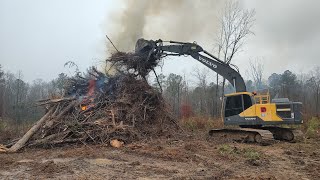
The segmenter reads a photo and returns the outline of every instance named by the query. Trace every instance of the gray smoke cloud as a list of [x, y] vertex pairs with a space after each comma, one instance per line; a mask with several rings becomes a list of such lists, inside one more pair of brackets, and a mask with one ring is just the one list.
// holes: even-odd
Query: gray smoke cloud
[[133, 50], [136, 40], [142, 37], [149, 39], [158, 39], [183, 41], [206, 40], [210, 37], [212, 41], [218, 25], [217, 17], [217, 13], [222, 5], [221, 0], [141, 0], [130, 0], [124, 1], [125, 5], [124, 9], [107, 17], [112, 20], [112, 32], [111, 36], [114, 43], [120, 50], [125, 51]]
[[320, 17], [320, 13], [319, 9], [320, 5], [320, 1], [311, 0], [305, 1], [301, 0], [281, 1], [276, 1], [273, 0], [269, 1], [260, 2], [257, 7], [260, 15], [258, 18], [260, 19], [261, 25], [259, 28], [264, 30], [267, 39], [271, 38], [273, 39], [277, 39], [281, 42], [289, 43], [293, 45], [298, 44], [301, 42], [310, 40], [316, 34], [320, 33], [320, 23], [318, 23], [318, 18]]
[[268, 1], [249, 2], [256, 10], [257, 14], [257, 18], [255, 31], [256, 35], [250, 45], [248, 53], [255, 52], [260, 56], [264, 56], [266, 60], [266, 72], [270, 73], [273, 71], [282, 72], [286, 69], [290, 69], [297, 72], [302, 71], [306, 72], [314, 66], [320, 66], [319, 57], [319, 47], [318, 43], [320, 39], [320, 23], [317, 22], [320, 17], [320, 13], [319, 9], [320, 5], [320, 1], [314, 0], [302, 1], [304, 0], [285, 0], [281, 1], [273, 0]]

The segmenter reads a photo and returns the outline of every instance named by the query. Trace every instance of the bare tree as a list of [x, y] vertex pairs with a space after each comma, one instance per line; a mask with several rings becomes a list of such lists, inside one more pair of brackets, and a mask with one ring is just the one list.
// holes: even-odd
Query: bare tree
[[[215, 96], [216, 101], [215, 102], [215, 111], [216, 113], [214, 114], [218, 114], [217, 111], [218, 113], [220, 108], [218, 98], [219, 100], [219, 75], [220, 74], [216, 73], [216, 79]], [[221, 44], [218, 44], [218, 58], [220, 59], [221, 52], [222, 48]], [[220, 33], [218, 42], [222, 42], [222, 33], [224, 32], [220, 31], [221, 35]]]
[[180, 116], [180, 109], [179, 109], [181, 102], [181, 92], [183, 88], [184, 83], [183, 82], [183, 77], [179, 75], [171, 73], [170, 73], [167, 78], [166, 81], [166, 90], [164, 94], [168, 99], [169, 100], [172, 107], [172, 111], [178, 116]]
[[197, 79], [197, 86], [195, 90], [196, 91], [200, 93], [198, 93], [199, 99], [198, 104], [199, 112], [202, 114], [208, 114], [209, 110], [208, 109], [208, 105], [207, 100], [208, 102], [207, 95], [207, 81], [208, 69], [203, 68], [201, 71], [199, 68], [194, 68], [192, 75]]
[[315, 112], [317, 115], [320, 114], [319, 105], [320, 86], [320, 67], [318, 66], [319, 67], [315, 67], [313, 71], [310, 72], [311, 76], [309, 80], [307, 80], [307, 83], [308, 85], [314, 93], [313, 98], [311, 99], [315, 100]]
[[257, 59], [253, 60], [250, 60], [249, 65], [249, 74], [254, 81], [254, 84], [256, 88], [256, 90], [258, 90], [262, 88], [262, 83], [263, 71], [264, 67], [262, 63], [261, 64], [261, 60]]
[[[255, 18], [255, 9], [247, 10], [243, 10], [239, 2], [240, 1], [231, 0], [226, 2], [225, 7], [221, 15], [220, 22], [220, 31], [217, 35], [217, 44], [219, 48], [219, 52], [221, 51], [223, 57], [223, 61], [230, 65], [232, 60], [239, 51], [244, 44], [244, 40], [250, 35], [254, 33], [251, 30], [254, 24]], [[222, 91], [222, 95], [224, 95], [225, 78], [223, 78]]]
[[320, 67], [316, 67], [314, 71], [316, 79], [316, 110], [317, 114], [320, 114], [319, 111], [320, 113], [319, 107], [319, 103], [320, 87]]
[[0, 64], [0, 122], [3, 117], [4, 113], [4, 98], [5, 84], [4, 73], [2, 69], [2, 67]]

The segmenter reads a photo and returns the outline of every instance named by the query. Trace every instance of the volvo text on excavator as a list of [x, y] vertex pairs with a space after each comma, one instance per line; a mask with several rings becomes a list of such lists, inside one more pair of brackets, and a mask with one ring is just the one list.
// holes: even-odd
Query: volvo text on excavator
[[301, 111], [302, 103], [289, 101], [290, 100], [286, 98], [272, 99], [271, 101], [269, 93], [263, 94], [259, 94], [251, 92], [247, 92], [245, 83], [236, 66], [231, 66], [208, 52], [196, 43], [189, 43], [173, 41], [165, 41], [159, 40], [155, 41], [151, 40], [139, 39], [136, 44], [135, 51], [140, 54], [146, 56], [147, 60], [152, 62], [166, 56], [175, 56], [188, 55], [198, 61], [225, 78], [232, 84], [235, 89], [235, 93], [224, 95], [223, 102], [222, 117], [225, 125], [233, 125], [241, 127], [238, 128], [213, 129], [209, 131], [209, 135], [228, 134], [236, 134], [236, 136], [243, 137], [246, 141], [253, 142], [261, 142], [262, 138], [261, 131], [267, 131], [272, 133], [274, 139], [290, 141], [295, 140], [294, 129], [279, 127], [279, 125], [303, 124]]

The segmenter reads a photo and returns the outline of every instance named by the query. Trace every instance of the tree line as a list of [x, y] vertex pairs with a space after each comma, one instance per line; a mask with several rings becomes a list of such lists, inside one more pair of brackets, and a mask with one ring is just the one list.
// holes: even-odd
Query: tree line
[[[155, 81], [153, 85], [156, 88], [160, 89], [160, 84], [162, 87], [164, 96], [170, 104], [170, 106], [175, 114], [180, 117], [186, 117], [195, 115], [200, 116], [221, 117], [221, 109], [223, 94], [217, 92], [217, 86], [214, 82], [210, 82], [210, 79], [214, 79], [216, 77], [208, 77], [207, 72], [205, 71], [198, 71], [195, 75], [197, 81], [195, 86], [188, 85], [188, 81], [183, 76], [171, 73], [167, 76], [160, 74], [158, 77], [159, 83]], [[251, 64], [251, 78], [245, 81], [247, 87], [247, 91], [252, 92], [264, 92], [268, 91], [272, 99], [275, 98], [289, 98], [290, 101], [303, 102], [303, 114], [306, 116], [320, 116], [320, 104], [319, 100], [320, 92], [320, 67], [316, 67], [308, 73], [297, 74], [289, 70], [286, 70], [281, 74], [273, 73], [266, 79], [262, 79], [262, 74], [261, 63], [255, 64], [257, 65]], [[227, 94], [235, 91], [231, 84], [227, 84], [223, 91], [223, 81], [218, 86], [219, 87], [218, 92], [224, 92]]]
[[17, 123], [30, 120], [36, 120], [43, 116], [44, 110], [43, 108], [37, 106], [36, 103], [38, 100], [50, 98], [56, 96], [63, 95], [63, 86], [67, 77], [64, 73], [59, 74], [57, 78], [49, 82], [47, 82], [41, 79], [35, 79], [32, 83], [28, 83], [23, 80], [23, 75], [21, 71], [16, 74], [9, 72], [4, 72], [0, 64], [0, 119], [9, 119]]
[[[172, 73], [167, 75], [161, 74], [153, 80], [152, 86], [160, 91], [167, 101], [173, 113], [178, 117], [202, 116], [219, 118], [221, 115], [221, 108], [223, 96], [222, 92], [229, 93], [235, 92], [233, 86], [227, 83], [223, 92], [222, 90], [223, 82], [217, 85], [213, 81], [214, 77], [208, 75], [208, 71], [196, 69], [191, 75], [195, 80], [194, 84], [189, 82], [185, 76]], [[3, 119], [9, 119], [17, 123], [31, 120], [36, 120], [43, 115], [44, 110], [36, 105], [36, 102], [41, 99], [54, 98], [59, 97], [63, 95], [63, 88], [67, 79], [67, 75], [62, 73], [56, 78], [48, 82], [40, 79], [36, 79], [31, 83], [24, 82], [21, 70], [16, 74], [9, 72], [4, 72], [0, 66], [0, 117]], [[303, 114], [310, 116], [320, 116], [320, 67], [316, 67], [308, 73], [303, 73], [297, 74], [289, 70], [279, 74], [273, 73], [266, 79], [262, 79], [263, 69], [261, 63], [251, 63], [250, 73], [251, 77], [245, 81], [247, 87], [247, 91], [251, 92], [255, 91], [268, 90], [272, 98], [288, 98], [292, 101], [303, 102]]]

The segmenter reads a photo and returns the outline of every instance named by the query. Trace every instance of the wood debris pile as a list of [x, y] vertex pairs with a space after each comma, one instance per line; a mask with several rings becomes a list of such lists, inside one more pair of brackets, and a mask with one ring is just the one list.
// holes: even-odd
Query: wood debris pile
[[141, 56], [133, 53], [127, 53], [119, 52], [112, 55], [108, 60], [117, 71], [115, 75], [106, 75], [98, 71], [94, 67], [90, 69], [85, 77], [76, 76], [68, 80], [65, 89], [65, 97], [58, 99], [51, 99], [40, 101], [39, 104], [46, 107], [47, 113], [16, 143], [10, 149], [10, 151], [16, 151], [22, 147], [29, 146], [47, 146], [47, 147], [69, 143], [84, 143], [109, 144], [111, 140], [116, 139], [122, 142], [127, 143], [143, 138], [147, 138], [171, 134], [179, 128], [175, 120], [167, 109], [165, 102], [160, 93], [148, 84], [145, 77], [158, 63], [154, 61], [151, 63]]

